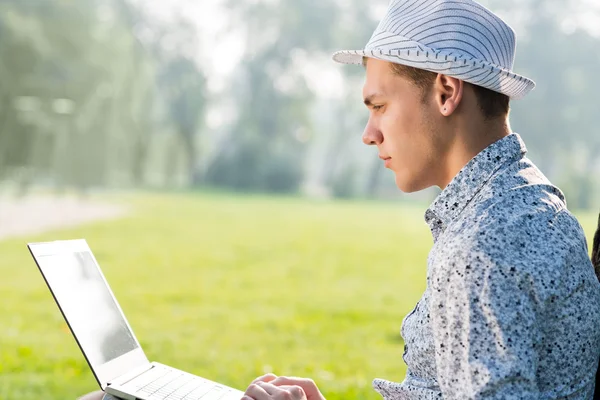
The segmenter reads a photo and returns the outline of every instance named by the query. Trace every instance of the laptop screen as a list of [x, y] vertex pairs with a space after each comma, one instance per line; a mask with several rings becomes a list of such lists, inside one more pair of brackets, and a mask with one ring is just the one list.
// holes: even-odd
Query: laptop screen
[[72, 251], [37, 256], [36, 259], [52, 292], [89, 362], [93, 366], [99, 366], [139, 347], [136, 340], [100, 271], [90, 251]]

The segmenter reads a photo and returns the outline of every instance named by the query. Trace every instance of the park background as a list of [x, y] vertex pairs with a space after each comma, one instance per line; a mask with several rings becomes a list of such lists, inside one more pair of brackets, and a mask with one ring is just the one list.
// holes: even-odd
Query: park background
[[[372, 378], [404, 379], [400, 321], [414, 307], [425, 286], [426, 257], [432, 240], [422, 215], [438, 189], [411, 195], [401, 194], [373, 150], [361, 144], [361, 134], [368, 115], [361, 98], [363, 68], [333, 64], [330, 56], [335, 50], [362, 48], [388, 5], [386, 0], [5, 0], [0, 3], [0, 294], [0, 400], [71, 399], [96, 389], [96, 383], [25, 246], [26, 242], [86, 237], [148, 357], [241, 389], [264, 372], [314, 378], [328, 399], [378, 399], [370, 387]], [[600, 58], [600, 0], [482, 0], [519, 32], [515, 71], [536, 80], [538, 86], [527, 98], [512, 103], [511, 127], [526, 140], [530, 158], [562, 189], [591, 240], [600, 199], [600, 109], [598, 105]]]

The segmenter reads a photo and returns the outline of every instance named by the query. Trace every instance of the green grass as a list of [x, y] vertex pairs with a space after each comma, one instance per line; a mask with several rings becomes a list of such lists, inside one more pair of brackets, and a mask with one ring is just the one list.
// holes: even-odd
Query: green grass
[[[4, 304], [0, 322], [0, 399], [73, 399], [98, 387], [25, 246], [25, 242], [86, 237], [146, 353], [149, 358], [242, 389], [265, 370], [281, 374], [313, 377], [328, 399], [376, 399], [380, 397], [370, 387], [373, 377], [402, 380], [405, 372], [399, 331], [402, 318], [410, 311], [424, 290], [426, 259], [432, 239], [422, 216], [425, 206], [369, 202], [313, 202], [299, 199], [205, 195], [151, 195], [120, 198], [135, 211], [126, 219], [0, 242], [0, 295]], [[595, 221], [593, 214], [586, 214], [583, 223], [590, 236]]]

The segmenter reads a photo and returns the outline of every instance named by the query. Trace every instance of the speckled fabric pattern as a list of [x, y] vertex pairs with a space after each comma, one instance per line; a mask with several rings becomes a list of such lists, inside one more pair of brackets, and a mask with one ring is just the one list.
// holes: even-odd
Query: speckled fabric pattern
[[404, 318], [401, 332], [405, 342], [403, 358], [408, 367], [405, 380], [400, 384], [376, 378], [373, 386], [387, 400], [420, 399], [592, 399], [597, 365], [600, 354], [600, 286], [589, 258], [584, 234], [578, 222], [567, 209], [563, 194], [525, 156], [526, 148], [518, 134], [512, 134], [491, 145], [471, 160], [442, 192], [425, 213], [434, 238], [434, 244], [428, 258], [426, 290], [413, 311]]

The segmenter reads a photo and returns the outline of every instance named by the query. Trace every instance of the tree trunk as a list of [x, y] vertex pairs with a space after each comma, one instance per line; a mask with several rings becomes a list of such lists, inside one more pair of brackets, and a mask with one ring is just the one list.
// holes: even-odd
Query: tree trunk
[[198, 157], [196, 149], [195, 140], [195, 133], [189, 131], [185, 129], [180, 129], [180, 135], [181, 141], [183, 145], [186, 156], [186, 160], [187, 184], [190, 186], [197, 186], [200, 182], [200, 177], [198, 171]]
[[346, 143], [346, 125], [342, 122], [345, 121], [343, 113], [341, 109], [338, 109], [338, 120], [340, 123], [337, 131], [333, 137], [333, 140], [326, 154], [323, 169], [323, 182], [325, 186], [329, 188], [332, 186], [340, 154], [341, 154], [344, 143]]
[[132, 166], [132, 179], [135, 186], [138, 187], [143, 186], [145, 179], [145, 167], [148, 151], [149, 144], [148, 141], [151, 136], [150, 134], [146, 137], [139, 135], [134, 145], [133, 153]]

